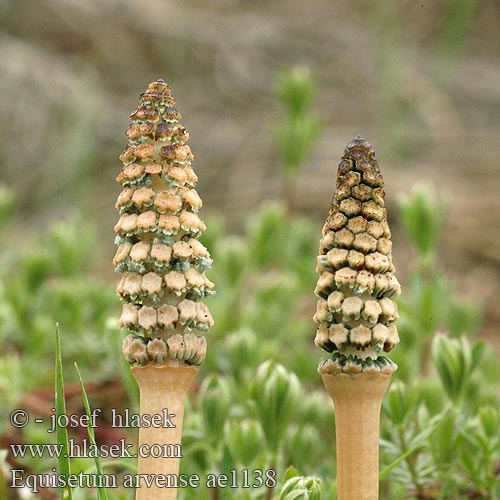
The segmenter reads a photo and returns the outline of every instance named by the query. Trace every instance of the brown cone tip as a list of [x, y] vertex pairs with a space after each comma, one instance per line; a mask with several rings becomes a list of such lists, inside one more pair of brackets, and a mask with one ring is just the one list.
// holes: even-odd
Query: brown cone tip
[[320, 242], [317, 270], [319, 277], [315, 292], [318, 297], [317, 310], [313, 320], [319, 325], [314, 343], [325, 350], [332, 353], [332, 357], [319, 366], [320, 372], [327, 373], [393, 372], [395, 368], [394, 363], [379, 354], [384, 351], [388, 352], [400, 341], [394, 323], [398, 316], [397, 306], [393, 300], [400, 292], [400, 286], [394, 274], [391, 237], [385, 205], [384, 185], [372, 145], [359, 135], [347, 145], [337, 171], [337, 191], [333, 198], [328, 217], [323, 228], [323, 236]]
[[347, 145], [344, 152], [344, 156], [348, 156], [352, 158], [360, 158], [365, 157], [369, 158], [374, 159], [374, 151], [372, 145], [365, 139], [359, 135], [349, 143]]

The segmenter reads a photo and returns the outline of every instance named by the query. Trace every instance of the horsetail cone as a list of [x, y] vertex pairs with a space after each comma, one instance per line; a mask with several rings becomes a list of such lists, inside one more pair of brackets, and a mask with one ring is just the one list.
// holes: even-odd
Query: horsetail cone
[[318, 280], [315, 293], [318, 297], [317, 309], [314, 319], [318, 326], [315, 343], [333, 356], [319, 365], [319, 373], [392, 373], [397, 367], [380, 353], [389, 351], [400, 341], [394, 323], [398, 318], [397, 306], [393, 300], [400, 292], [400, 286], [394, 274], [391, 237], [384, 200], [384, 185], [372, 147], [366, 140], [358, 137], [347, 146], [338, 168], [337, 191], [333, 198], [328, 217], [323, 227], [317, 262]]
[[394, 274], [391, 239], [384, 199], [384, 184], [372, 146], [359, 136], [348, 144], [338, 168], [336, 193], [333, 198], [328, 217], [323, 228], [317, 263], [318, 281], [315, 291], [318, 301], [314, 319], [318, 326], [314, 343], [332, 355], [326, 360], [321, 362], [318, 369], [335, 406], [337, 465], [337, 500], [378, 500], [379, 423], [381, 402], [396, 365], [382, 354], [389, 351], [400, 341], [394, 323], [398, 318], [397, 306], [393, 300], [400, 292], [400, 286]]
[[130, 331], [123, 344], [123, 352], [129, 363], [143, 366], [149, 363], [161, 364], [201, 365], [206, 353], [206, 340], [204, 335], [214, 322], [207, 307], [201, 300], [213, 293], [214, 284], [204, 274], [211, 264], [208, 250], [197, 240], [206, 227], [198, 214], [202, 202], [195, 188], [197, 177], [191, 166], [194, 156], [188, 144], [189, 133], [180, 122], [181, 115], [176, 109], [171, 89], [162, 79], [150, 84], [140, 98], [140, 104], [131, 115], [132, 122], [126, 132], [128, 145], [120, 157], [123, 167], [117, 179], [123, 188], [116, 203], [121, 216], [115, 227], [118, 248], [113, 261], [117, 271], [122, 274], [117, 290], [124, 303], [119, 324]]
[[[213, 324], [213, 320], [203, 299], [213, 293], [214, 284], [204, 275], [212, 263], [208, 251], [198, 239], [206, 227], [197, 213], [203, 204], [195, 188], [197, 177], [191, 166], [194, 156], [188, 144], [189, 134], [180, 122], [181, 114], [176, 110], [171, 88], [161, 79], [150, 84], [141, 96], [139, 105], [131, 115], [132, 122], [126, 132], [128, 145], [120, 157], [123, 167], [116, 180], [123, 186], [116, 204], [121, 216], [115, 227], [118, 248], [113, 261], [117, 271], [122, 275], [117, 290], [124, 303], [119, 323], [129, 332], [123, 343], [123, 352], [139, 385], [141, 415], [153, 415], [168, 419], [167, 425], [142, 427], [139, 431], [139, 446], [141, 450], [162, 450], [162, 454], [138, 454], [138, 477], [175, 477], [179, 472], [183, 418], [186, 393], [206, 355], [206, 340], [204, 335]], [[151, 485], [141, 481], [136, 491], [136, 500], [176, 500], [177, 487], [165, 488], [155, 483]]]

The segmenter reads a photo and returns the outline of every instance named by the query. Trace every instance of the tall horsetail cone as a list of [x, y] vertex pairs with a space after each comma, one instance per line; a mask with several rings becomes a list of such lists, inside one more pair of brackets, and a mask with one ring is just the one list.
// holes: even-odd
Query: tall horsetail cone
[[206, 355], [206, 340], [204, 335], [213, 324], [213, 320], [203, 299], [213, 293], [214, 284], [204, 275], [212, 262], [207, 250], [198, 239], [206, 227], [198, 214], [203, 202], [195, 189], [197, 177], [192, 168], [194, 156], [188, 143], [189, 133], [180, 122], [182, 115], [176, 110], [171, 88], [162, 79], [149, 84], [140, 98], [140, 103], [131, 115], [132, 121], [126, 132], [128, 145], [120, 156], [123, 166], [117, 180], [123, 188], [115, 204], [121, 215], [115, 227], [117, 248], [113, 262], [117, 271], [122, 275], [117, 290], [124, 303], [119, 324], [130, 331], [123, 344], [123, 352], [129, 363], [143, 366], [149, 364], [159, 365], [196, 366], [201, 364]]
[[139, 454], [137, 468], [140, 481], [136, 489], [136, 500], [176, 500], [177, 488], [165, 488], [156, 483], [152, 484], [142, 478], [151, 477], [175, 477], [179, 473], [184, 410], [187, 391], [206, 355], [206, 340], [204, 335], [214, 322], [203, 299], [213, 293], [213, 285], [204, 273], [212, 265], [207, 249], [197, 240], [206, 227], [198, 215], [202, 202], [195, 189], [197, 178], [191, 166], [194, 156], [188, 144], [189, 134], [179, 122], [181, 115], [176, 109], [171, 89], [162, 79], [150, 84], [141, 96], [139, 105], [131, 115], [132, 121], [127, 131], [128, 145], [120, 157], [124, 165], [117, 179], [123, 188], [116, 203], [121, 215], [115, 228], [118, 248], [114, 260], [115, 267], [122, 275], [117, 291], [124, 303], [119, 325], [130, 331], [123, 344], [123, 353], [132, 366], [131, 371], [139, 386], [141, 416], [169, 414], [174, 424], [160, 427], [143, 425], [139, 430], [139, 449], [153, 449], [166, 443], [175, 451], [164, 455]]
[[385, 205], [384, 184], [372, 146], [359, 136], [348, 144], [338, 168], [336, 185], [337, 191], [333, 198], [328, 217], [323, 227], [317, 262], [317, 270], [319, 277], [315, 291], [318, 298], [317, 309], [313, 319], [318, 325], [315, 344], [331, 354], [330, 358], [319, 364], [319, 373], [391, 373], [396, 369], [396, 365], [380, 353], [389, 351], [400, 341], [394, 321], [398, 319], [397, 305], [393, 300], [400, 292], [400, 286], [394, 274], [391, 237]]

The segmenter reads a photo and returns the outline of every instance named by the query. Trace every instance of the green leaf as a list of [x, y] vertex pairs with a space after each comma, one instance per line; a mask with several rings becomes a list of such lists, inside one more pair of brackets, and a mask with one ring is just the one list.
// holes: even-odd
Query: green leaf
[[398, 381], [391, 385], [383, 402], [384, 408], [384, 412], [391, 420], [395, 425], [401, 425], [408, 416], [412, 417], [417, 408], [420, 397], [419, 390], [417, 387], [413, 386], [413, 387]]
[[436, 431], [433, 439], [429, 441], [430, 448], [435, 464], [446, 464], [447, 468], [456, 458], [457, 438], [458, 434], [457, 429], [457, 412], [452, 409], [439, 421], [436, 427]]
[[301, 468], [311, 467], [318, 462], [321, 455], [322, 443], [317, 427], [307, 423], [298, 425], [289, 425], [286, 435], [286, 442], [290, 444], [287, 449], [290, 460], [295, 466]]
[[248, 243], [250, 254], [251, 263], [258, 269], [273, 264], [278, 264], [282, 256], [287, 236], [287, 220], [286, 213], [283, 206], [278, 204], [268, 205], [250, 218], [248, 229], [249, 242]]
[[218, 275], [217, 282], [224, 281], [231, 287], [236, 287], [239, 285], [245, 270], [246, 264], [248, 260], [248, 251], [247, 246], [241, 238], [232, 237], [223, 239], [217, 243], [215, 257], [217, 264], [216, 268]]
[[429, 263], [434, 257], [437, 241], [445, 219], [445, 206], [443, 202], [438, 199], [434, 191], [430, 188], [426, 186], [417, 186], [404, 198], [400, 199], [399, 204], [399, 213], [404, 229], [419, 253], [420, 257], [425, 263]]
[[[396, 467], [404, 460], [423, 446], [425, 441], [429, 436], [433, 434], [440, 421], [440, 416], [436, 416], [439, 417], [435, 419], [430, 427], [424, 430], [419, 436], [418, 440], [415, 441], [411, 447], [397, 458], [389, 465], [379, 474], [379, 480], [383, 479]], [[448, 410], [442, 414], [444, 416]]]
[[279, 74], [277, 90], [278, 96], [284, 109], [284, 119], [281, 125], [273, 130], [273, 138], [287, 177], [293, 177], [298, 174], [319, 137], [322, 126], [320, 121], [314, 114], [311, 108], [314, 91], [314, 82], [308, 70], [304, 68], [296, 68]]
[[452, 401], [457, 403], [462, 400], [464, 392], [469, 381], [472, 373], [478, 365], [482, 352], [482, 347], [472, 347], [464, 336], [459, 339], [453, 339], [443, 334], [437, 334], [433, 340], [431, 352], [433, 361], [440, 377], [443, 386]]
[[308, 68], [302, 67], [296, 67], [278, 74], [277, 89], [277, 94], [287, 113], [291, 117], [303, 116], [309, 109], [315, 89], [314, 81]]
[[231, 393], [227, 382], [224, 378], [213, 375], [204, 379], [199, 392], [199, 403], [206, 437], [217, 444], [220, 440], [220, 432], [223, 428], [229, 412], [229, 408], [231, 400]]
[[255, 359], [257, 356], [257, 365], [264, 360], [262, 358], [259, 362], [258, 357], [260, 344], [254, 331], [246, 326], [226, 336], [223, 347], [228, 359], [228, 369], [236, 378], [240, 379], [242, 370], [247, 367], [253, 368], [255, 365]]
[[494, 439], [499, 437], [500, 427], [500, 418], [499, 414], [498, 409], [487, 406], [480, 408], [478, 414], [479, 420], [481, 424], [481, 427], [485, 435], [490, 439]]
[[321, 122], [314, 117], [306, 116], [298, 118], [291, 119], [280, 129], [275, 131], [273, 136], [286, 172], [290, 176], [294, 176], [298, 174], [302, 165], [303, 165], [314, 146], [321, 131]]
[[[83, 382], [80, 371], [76, 362], [74, 363], [80, 385], [84, 407], [87, 415], [90, 420], [92, 413], [86, 391]], [[93, 429], [89, 422], [87, 429], [90, 444], [95, 447], [96, 445], [94, 430]], [[103, 476], [103, 471], [101, 462], [100, 457], [96, 454], [94, 461], [96, 469], [98, 476]], [[97, 487], [98, 496], [99, 500], [107, 500], [107, 495], [105, 487]]]
[[285, 472], [284, 477], [284, 481], [286, 482], [291, 479], [298, 476], [298, 472], [297, 471], [293, 466], [289, 466]]
[[474, 367], [478, 366], [482, 356], [485, 350], [485, 343], [482, 341], [478, 341], [473, 345], [472, 349], [471, 358], [472, 366]]
[[322, 491], [319, 479], [307, 476], [298, 476], [296, 471], [288, 469], [285, 475], [285, 483], [280, 491], [279, 500], [293, 500], [299, 498], [305, 500], [322, 500]]
[[84, 269], [92, 253], [92, 249], [94, 245], [95, 233], [93, 227], [76, 216], [71, 220], [58, 223], [51, 227], [48, 237], [47, 246], [58, 268], [57, 270], [60, 275], [66, 277], [71, 277], [76, 275]]
[[259, 366], [257, 371], [255, 383], [252, 392], [253, 398], [255, 402], [261, 424], [268, 444], [273, 453], [277, 454], [284, 438], [288, 424], [299, 400], [301, 392], [300, 383], [296, 375], [285, 369], [282, 365], [267, 361]]
[[[56, 332], [55, 341], [55, 392], [56, 431], [57, 444], [61, 447], [62, 451], [58, 459], [59, 467], [59, 474], [67, 478], [70, 476], [71, 472], [70, 460], [68, 456], [68, 435], [66, 427], [59, 426], [59, 421], [61, 416], [66, 415], [66, 409], [64, 393], [64, 386], [61, 351], [59, 327], [57, 323], [55, 331]], [[72, 489], [68, 486], [63, 486], [60, 490], [62, 500], [72, 500]]]
[[257, 421], [246, 419], [241, 421], [235, 420], [227, 421], [224, 430], [224, 440], [232, 457], [238, 465], [250, 467], [265, 449], [265, 440], [261, 425]]

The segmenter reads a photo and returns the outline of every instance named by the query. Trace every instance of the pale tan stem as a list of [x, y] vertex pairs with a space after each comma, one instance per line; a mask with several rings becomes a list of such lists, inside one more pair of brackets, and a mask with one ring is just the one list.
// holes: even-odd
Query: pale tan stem
[[379, 439], [380, 411], [382, 399], [391, 378], [391, 374], [371, 374], [363, 373], [351, 375], [340, 373], [335, 375], [329, 374], [322, 374], [324, 384], [334, 403], [336, 432], [337, 464], [337, 500], [379, 500]]
[[[176, 414], [170, 420], [175, 427], [164, 426], [159, 428], [141, 426], [139, 433], [139, 446], [144, 448], [159, 445], [173, 445], [165, 448], [167, 452], [165, 458], [148, 457], [138, 457], [138, 474], [145, 474], [152, 478], [164, 475], [169, 478], [179, 474], [180, 457], [176, 455], [175, 450], [180, 448], [186, 392], [198, 371], [195, 367], [173, 366], [162, 366], [146, 365], [145, 367], [132, 367], [132, 372], [138, 383], [140, 391], [140, 410], [141, 416], [150, 415], [162, 415], [167, 411], [169, 415]], [[177, 488], [166, 488], [154, 484], [147, 488], [145, 481], [141, 481], [141, 486], [136, 491], [136, 500], [175, 500], [177, 496]]]

